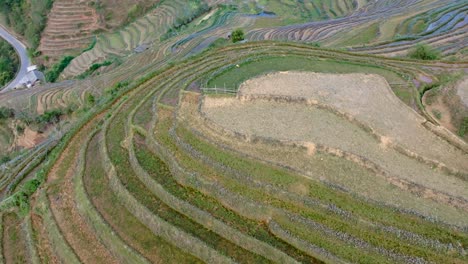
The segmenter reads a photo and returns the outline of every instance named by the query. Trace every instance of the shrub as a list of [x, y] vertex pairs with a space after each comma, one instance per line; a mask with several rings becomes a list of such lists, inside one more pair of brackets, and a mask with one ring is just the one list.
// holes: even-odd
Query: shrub
[[58, 109], [52, 109], [54, 110], [49, 110], [45, 111], [45, 113], [41, 115], [36, 118], [36, 122], [40, 124], [58, 123], [60, 121], [60, 117], [63, 113], [62, 110]]
[[113, 98], [118, 94], [119, 90], [128, 86], [129, 84], [129, 82], [127, 81], [117, 82], [112, 88], [106, 90], [105, 92], [112, 98]]
[[90, 68], [83, 73], [76, 77], [79, 79], [83, 79], [94, 73], [97, 70], [102, 67], [111, 65], [113, 62], [109, 60], [105, 60], [104, 62], [100, 63], [95, 63], [90, 66]]
[[1, 106], [3, 107], [0, 107], [0, 120], [5, 119], [6, 119], [14, 117], [14, 113], [15, 114], [13, 109], [5, 107]]
[[59, 77], [61, 72], [65, 69], [74, 58], [74, 56], [65, 56], [56, 64], [55, 64], [46, 72], [45, 76], [47, 81], [51, 82], [55, 82], [58, 78]]
[[95, 103], [95, 98], [93, 94], [87, 92], [85, 96], [85, 104], [88, 106], [93, 106]]
[[412, 50], [408, 54], [410, 58], [424, 60], [435, 60], [440, 58], [440, 51], [429, 46], [424, 44], [419, 44], [421, 45], [418, 45]]
[[97, 42], [97, 38], [98, 37], [94, 36], [92, 41], [89, 46], [82, 51], [83, 53], [93, 49], [95, 46]]
[[12, 159], [7, 155], [3, 156], [0, 158], [0, 164], [3, 164], [8, 162]]
[[37, 48], [40, 42], [40, 37], [41, 33], [45, 27], [47, 19], [47, 15], [53, 4], [53, 0], [34, 1], [22, 0], [0, 0], [0, 9], [5, 16], [7, 25], [11, 27], [16, 32], [24, 36], [30, 45], [33, 51]]
[[237, 29], [233, 31], [231, 36], [232, 40], [233, 44], [234, 43], [244, 40], [244, 33], [242, 29]]
[[127, 15], [127, 21], [125, 22], [129, 23], [135, 20], [138, 16], [142, 15], [145, 11], [145, 9], [139, 4], [135, 4], [128, 10]]
[[24, 133], [25, 129], [23, 126], [19, 125], [17, 125], [16, 128], [17, 133], [21, 135]]
[[310, 45], [314, 47], [321, 47], [321, 44], [318, 42], [311, 42]]
[[27, 125], [30, 125], [34, 121], [32, 117], [31, 117], [29, 113], [23, 111], [19, 111], [15, 116], [15, 118], [19, 120], [23, 123]]

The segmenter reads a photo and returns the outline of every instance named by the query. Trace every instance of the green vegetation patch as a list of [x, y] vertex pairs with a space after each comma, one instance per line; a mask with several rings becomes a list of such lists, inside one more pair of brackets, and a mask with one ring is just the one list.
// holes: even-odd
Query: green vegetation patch
[[[391, 226], [400, 228], [422, 235], [427, 238], [439, 239], [447, 243], [456, 243], [468, 241], [468, 237], [438, 226], [414, 216], [398, 212], [386, 207], [377, 205], [355, 197], [349, 194], [342, 192], [312, 181], [302, 181], [301, 183], [308, 186], [310, 198], [317, 199], [325, 204], [331, 203], [336, 207], [352, 213], [355, 220], [343, 219], [321, 208], [313, 208], [301, 203], [279, 199], [273, 195], [264, 193], [256, 198], [266, 200], [270, 204], [286, 209], [340, 231], [353, 235], [382, 248], [397, 248], [406, 254], [422, 256], [441, 261], [441, 255], [437, 255], [422, 246], [403, 244], [391, 234], [362, 225], [366, 222], [378, 223], [384, 226]], [[177, 134], [197, 150], [219, 163], [241, 172], [266, 182], [275, 182], [275, 179], [283, 179], [283, 183], [278, 182], [282, 188], [287, 189], [287, 179], [297, 182], [301, 181], [297, 176], [283, 170], [244, 158], [226, 151], [218, 149], [214, 146], [199, 139], [187, 130], [179, 126]], [[339, 254], [353, 259], [357, 256], [353, 250], [344, 248]], [[253, 188], [244, 186], [242, 190], [242, 195], [254, 197], [248, 193], [248, 189]], [[165, 137], [162, 130], [158, 130], [158, 135]], [[317, 236], [309, 236], [313, 243]], [[328, 244], [332, 253], [334, 247]], [[331, 240], [327, 243], [336, 243]], [[265, 180], [270, 177], [270, 181]]]
[[435, 60], [440, 59], [440, 51], [431, 47], [428, 45], [423, 44], [419, 44], [407, 54], [410, 58], [422, 60]]
[[341, 41], [340, 46], [350, 46], [363, 45], [369, 43], [377, 37], [379, 32], [379, 23], [374, 23], [373, 25], [367, 26], [363, 29], [356, 32], [353, 32], [353, 35], [347, 38], [342, 43]]
[[0, 8], [4, 13], [6, 17], [7, 26], [11, 27], [18, 33], [26, 37], [26, 39], [31, 46], [33, 50], [39, 46], [41, 33], [46, 25], [47, 19], [47, 15], [53, 4], [53, 0], [36, 1], [18, 0], [0, 0]]
[[19, 65], [19, 59], [13, 47], [6, 41], [0, 38], [0, 88], [5, 85], [15, 77], [15, 74], [18, 69]]
[[316, 262], [316, 260], [307, 256], [271, 234], [265, 224], [253, 221], [243, 217], [237, 214], [231, 210], [223, 206], [220, 202], [213, 198], [207, 196], [195, 189], [183, 186], [177, 183], [170, 173], [166, 164], [160, 159], [149, 151], [148, 147], [143, 144], [144, 138], [137, 136], [137, 142], [136, 155], [142, 166], [150, 175], [168, 191], [173, 195], [198, 207], [231, 226], [248, 235], [265, 242], [285, 252], [300, 261], [310, 263]]
[[[129, 104], [121, 110], [114, 119], [106, 134], [106, 141], [108, 145], [108, 151], [110, 158], [115, 166], [118, 176], [122, 183], [133, 196], [143, 205], [156, 215], [180, 229], [198, 238], [221, 253], [234, 259], [241, 262], [254, 263], [268, 263], [270, 262], [262, 257], [237, 246], [231, 242], [223, 238], [199, 224], [172, 209], [155, 196], [151, 192], [137, 177], [131, 167], [127, 152], [121, 147], [120, 143], [125, 137], [125, 131], [124, 127], [126, 118], [126, 110], [128, 111]], [[133, 103], [137, 103], [138, 98], [135, 98]]]
[[55, 64], [46, 72], [45, 76], [47, 81], [50, 82], [55, 82], [59, 77], [62, 72], [71, 62], [74, 58], [74, 56], [64, 56], [59, 62]]
[[[237, 67], [235, 64], [228, 67], [223, 71], [218, 73], [207, 80], [207, 87], [224, 87], [238, 89], [243, 82], [254, 77], [272, 72], [281, 71], [308, 71], [326, 73], [369, 73], [381, 75], [390, 83], [403, 83], [406, 81], [396, 73], [376, 66], [361, 64], [335, 60], [328, 60], [294, 56], [285, 56], [281, 57], [265, 57], [247, 61]], [[393, 89], [398, 88], [398, 92], [394, 90], [397, 96], [404, 101], [408, 103], [408, 96], [414, 96], [412, 91], [404, 90], [400, 87], [392, 88]]]
[[172, 263], [201, 263], [198, 259], [184, 252], [165, 240], [157, 236], [125, 208], [120, 202], [117, 196], [111, 190], [107, 176], [102, 163], [103, 161], [101, 155], [95, 153], [100, 153], [101, 144], [98, 140], [99, 138], [97, 135], [91, 142], [86, 155], [86, 166], [84, 176], [84, 182], [87, 193], [90, 199], [102, 216], [122, 239], [130, 246], [136, 249], [147, 258], [153, 262]]

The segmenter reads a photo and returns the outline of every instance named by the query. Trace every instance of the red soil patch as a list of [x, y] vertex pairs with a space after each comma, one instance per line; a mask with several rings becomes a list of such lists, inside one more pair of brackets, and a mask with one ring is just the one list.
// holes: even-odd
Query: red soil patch
[[45, 135], [32, 130], [30, 128], [26, 128], [23, 134], [17, 138], [17, 140], [16, 145], [22, 147], [27, 148], [31, 148], [41, 143], [46, 137]]

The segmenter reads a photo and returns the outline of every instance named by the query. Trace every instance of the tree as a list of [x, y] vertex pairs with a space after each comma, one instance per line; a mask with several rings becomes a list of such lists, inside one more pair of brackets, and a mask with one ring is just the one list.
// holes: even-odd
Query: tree
[[242, 29], [237, 29], [233, 31], [231, 36], [232, 40], [233, 44], [234, 43], [244, 40], [244, 33]]
[[426, 60], [435, 60], [440, 58], [440, 52], [436, 49], [424, 44], [418, 44], [413, 50], [409, 52], [408, 56], [415, 59]]

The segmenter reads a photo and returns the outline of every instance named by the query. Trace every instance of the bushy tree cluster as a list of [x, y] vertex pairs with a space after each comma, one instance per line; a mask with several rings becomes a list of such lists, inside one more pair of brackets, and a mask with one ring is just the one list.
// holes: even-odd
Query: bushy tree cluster
[[32, 1], [22, 0], [0, 0], [0, 9], [6, 17], [8, 26], [14, 29], [18, 33], [24, 36], [34, 50], [37, 48], [40, 42], [40, 37], [41, 33], [45, 27], [47, 19], [47, 15], [53, 4], [53, 0]]
[[233, 31], [231, 35], [232, 41], [234, 43], [244, 40], [245, 36], [244, 38], [244, 33], [242, 29], [237, 29]]
[[73, 56], [64, 56], [59, 62], [55, 64], [46, 72], [45, 76], [47, 81], [50, 82], [55, 82], [59, 77], [61, 73], [69, 64], [74, 58]]
[[440, 51], [429, 46], [424, 44], [419, 44], [421, 45], [417, 45], [414, 49], [409, 52], [409, 57], [416, 59], [425, 60], [435, 60], [440, 58]]
[[7, 42], [0, 38], [0, 87], [6, 85], [9, 81], [13, 79], [18, 68], [19, 64], [19, 60], [17, 55], [13, 47]]
[[3, 107], [0, 107], [0, 120], [4, 119], [13, 118], [15, 114], [14, 110], [10, 108], [5, 107], [1, 106]]

